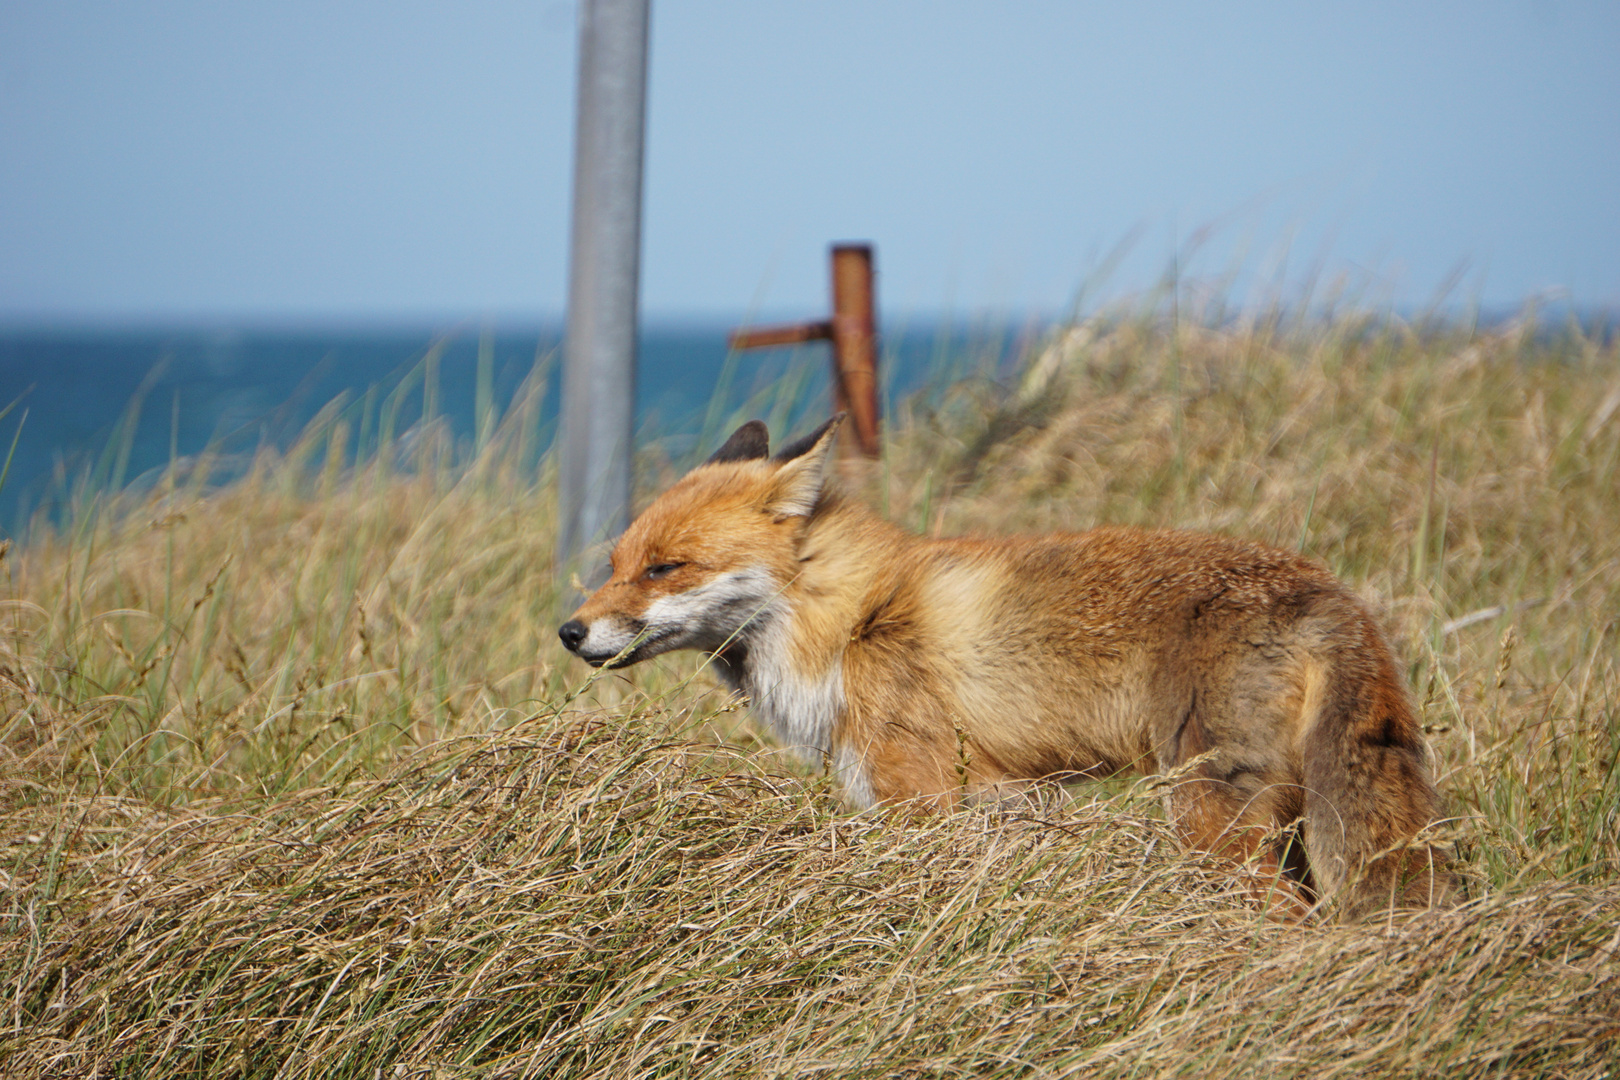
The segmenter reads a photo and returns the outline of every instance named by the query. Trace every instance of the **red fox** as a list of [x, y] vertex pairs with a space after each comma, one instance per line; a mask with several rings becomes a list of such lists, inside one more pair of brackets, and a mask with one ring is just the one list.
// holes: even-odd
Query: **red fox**
[[1108, 527], [1077, 533], [990, 539], [922, 539], [884, 521], [828, 483], [828, 459], [841, 414], [771, 457], [764, 423], [745, 423], [715, 454], [655, 500], [627, 529], [612, 552], [612, 576], [558, 630], [566, 647], [593, 666], [624, 666], [677, 649], [702, 650], [781, 742], [831, 765], [851, 806], [952, 801], [1045, 778], [1097, 777], [1126, 772], [1174, 773], [1170, 812], [1192, 848], [1250, 862], [1298, 908], [1332, 899], [1347, 918], [1389, 907], [1439, 903], [1449, 883], [1438, 852], [1419, 836], [1439, 815], [1420, 730], [1390, 648], [1363, 603], [1325, 569], [1292, 553], [1215, 535]]

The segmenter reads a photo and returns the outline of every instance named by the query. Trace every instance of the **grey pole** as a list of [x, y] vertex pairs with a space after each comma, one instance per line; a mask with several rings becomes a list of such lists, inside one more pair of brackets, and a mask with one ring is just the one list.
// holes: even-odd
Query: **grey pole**
[[[559, 530], [557, 556], [559, 569], [593, 553], [592, 546], [623, 531], [629, 517], [637, 339], [640, 226], [649, 0], [581, 0], [580, 40], [570, 272], [559, 439]], [[601, 564], [593, 558], [580, 569], [593, 574]]]

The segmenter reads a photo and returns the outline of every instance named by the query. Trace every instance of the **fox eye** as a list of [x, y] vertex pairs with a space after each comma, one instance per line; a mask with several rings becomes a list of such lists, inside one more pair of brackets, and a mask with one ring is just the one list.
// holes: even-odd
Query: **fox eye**
[[664, 577], [675, 570], [685, 565], [684, 563], [674, 562], [667, 562], [649, 565], [644, 572], [644, 576], [650, 580], [656, 580]]

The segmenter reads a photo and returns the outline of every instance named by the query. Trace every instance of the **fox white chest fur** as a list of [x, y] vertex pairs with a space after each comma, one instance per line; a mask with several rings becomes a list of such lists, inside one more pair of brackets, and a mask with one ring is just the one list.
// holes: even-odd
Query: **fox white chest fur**
[[829, 760], [850, 805], [861, 810], [874, 802], [860, 756], [836, 741], [846, 704], [841, 654], [808, 669], [797, 656], [794, 615], [790, 603], [780, 602], [757, 617], [739, 636], [737, 662], [717, 665], [722, 677], [734, 688], [747, 695], [753, 713], [779, 743], [811, 766]]
[[783, 604], [777, 611], [766, 613], [758, 629], [746, 635], [746, 657], [736, 686], [748, 695], [754, 711], [780, 743], [816, 759], [833, 752], [833, 734], [845, 707], [841, 656], [817, 670], [806, 670], [793, 656], [793, 618], [790, 605]]

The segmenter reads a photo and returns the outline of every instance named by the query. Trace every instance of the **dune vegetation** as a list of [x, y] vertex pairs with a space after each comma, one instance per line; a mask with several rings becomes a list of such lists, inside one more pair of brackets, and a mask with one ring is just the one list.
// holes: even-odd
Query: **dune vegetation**
[[[1466, 896], [1453, 908], [1356, 924], [1285, 925], [1254, 909], [1241, 880], [1181, 849], [1162, 819], [1160, 784], [1136, 778], [1048, 791], [1018, 809], [971, 808], [922, 820], [846, 813], [825, 777], [788, 761], [689, 655], [603, 675], [566, 656], [554, 631], [578, 595], [553, 572], [551, 462], [536, 444], [540, 379], [460, 442], [433, 416], [396, 432], [385, 400], [337, 401], [285, 452], [262, 451], [240, 478], [211, 484], [206, 458], [126, 492], [81, 492], [66, 519], [0, 551], [0, 1072], [9, 1077], [1160, 1076], [1614, 1076], [1620, 1068], [1620, 354], [1614, 341], [1528, 319], [1490, 329], [1382, 318], [1179, 320], [1155, 313], [1098, 317], [1046, 338], [1012, 372], [970, 374], [894, 404], [879, 465], [852, 465], [847, 480], [890, 518], [929, 533], [1069, 529], [1110, 521], [1216, 530], [1305, 551], [1354, 584], [1385, 618], [1423, 713]], [[651, 444], [641, 457], [642, 488], [653, 492], [687, 464]]]

